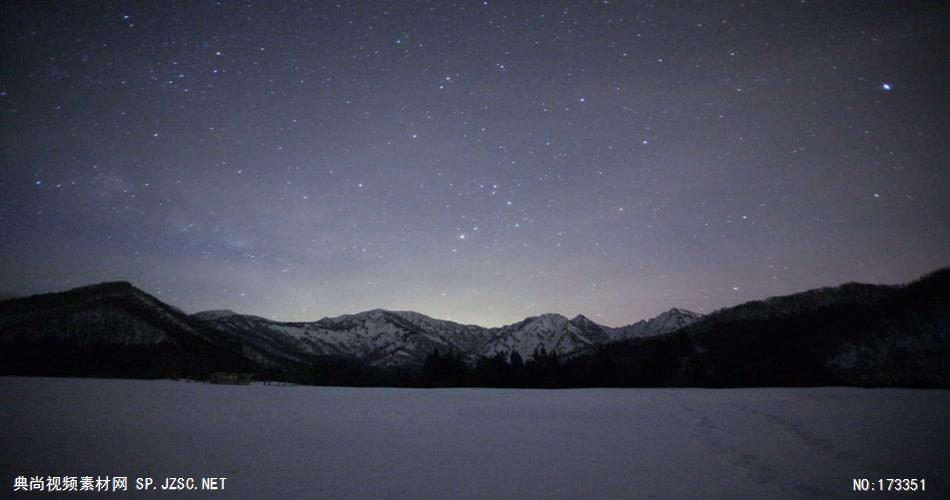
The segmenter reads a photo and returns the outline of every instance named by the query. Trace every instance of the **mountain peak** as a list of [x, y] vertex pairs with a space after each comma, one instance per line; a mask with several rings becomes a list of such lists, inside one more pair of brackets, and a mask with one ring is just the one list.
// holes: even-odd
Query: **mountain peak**
[[665, 312], [658, 316], [685, 316], [693, 318], [698, 318], [702, 316], [701, 314], [688, 310], [674, 307]]
[[525, 323], [529, 324], [532, 323], [541, 323], [547, 325], [555, 323], [569, 322], [568, 318], [560, 314], [556, 313], [546, 313], [536, 316], [526, 318]]
[[86, 292], [93, 291], [122, 292], [136, 290], [136, 287], [127, 281], [110, 281], [108, 282], [104, 282], [77, 287], [66, 291], [69, 292], [80, 292], [78, 291]]
[[198, 312], [191, 315], [193, 317], [203, 320], [217, 320], [240, 315], [233, 310], [227, 309], [217, 309], [215, 310], [210, 310]]
[[684, 309], [674, 307], [652, 318], [639, 321], [633, 324], [611, 330], [615, 339], [622, 339], [638, 337], [647, 337], [665, 334], [675, 331], [696, 321], [703, 317], [703, 315]]

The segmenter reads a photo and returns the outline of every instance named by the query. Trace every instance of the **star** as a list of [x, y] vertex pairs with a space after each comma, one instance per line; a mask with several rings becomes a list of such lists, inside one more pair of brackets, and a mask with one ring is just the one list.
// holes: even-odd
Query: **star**
[[[68, 281], [131, 278], [154, 290], [175, 280], [176, 306], [196, 310], [216, 302], [209, 290], [246, 290], [251, 312], [288, 321], [353, 312], [365, 306], [411, 306], [423, 313], [499, 325], [523, 319], [531, 295], [546, 312], [602, 312], [608, 325], [630, 324], [666, 307], [724, 308], [754, 292], [773, 295], [846, 280], [913, 279], [923, 256], [947, 255], [947, 241], [919, 228], [942, 227], [949, 186], [940, 159], [950, 155], [942, 130], [940, 68], [922, 63], [939, 59], [942, 10], [931, 3], [888, 13], [873, 8], [853, 17], [846, 10], [768, 1], [754, 17], [737, 5], [697, 3], [688, 15], [675, 6], [645, 9], [624, 1], [572, 9], [543, 6], [532, 13], [507, 3], [479, 0], [473, 5], [432, 2], [421, 9], [285, 2], [225, 9], [199, 2], [138, 5], [74, 15], [58, 3], [45, 6], [41, 31], [29, 9], [7, 9], [8, 58], [32, 62], [13, 66], [0, 88], [0, 110], [9, 131], [22, 131], [8, 162], [25, 161], [0, 183], [0, 233], [16, 243], [0, 260], [0, 289], [61, 290]], [[757, 259], [781, 246], [802, 268], [779, 287]], [[88, 251], [61, 256], [49, 250], [69, 243], [75, 248], [101, 232], [112, 246], [92, 248], [116, 269], [89, 264]], [[850, 26], [823, 57], [811, 57], [819, 47], [809, 34], [836, 25]], [[457, 298], [476, 285], [493, 292], [472, 294], [464, 313], [438, 305], [439, 290]], [[598, 280], [603, 303], [557, 285]], [[374, 283], [364, 294], [343, 293], [314, 275], [340, 283]], [[789, 18], [807, 29], [788, 31], [779, 48], [770, 37]], [[146, 247], [152, 263], [126, 264], [126, 254]], [[256, 22], [267, 27], [253, 36], [232, 36]], [[172, 19], [207, 19], [208, 31]], [[887, 27], [888, 43], [874, 39], [874, 26]], [[301, 315], [300, 299], [320, 306]], [[892, 256], [900, 244], [920, 250]], [[691, 50], [670, 52], [669, 39]], [[650, 277], [667, 275], [660, 288]], [[914, 61], [900, 61], [912, 47]]]

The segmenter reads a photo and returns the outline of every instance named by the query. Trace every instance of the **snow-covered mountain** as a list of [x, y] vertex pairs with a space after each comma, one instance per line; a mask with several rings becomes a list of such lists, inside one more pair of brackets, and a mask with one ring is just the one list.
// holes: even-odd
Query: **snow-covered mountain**
[[699, 316], [689, 312], [669, 320], [674, 309], [656, 318], [619, 329], [602, 326], [582, 316], [571, 319], [555, 314], [545, 314], [502, 327], [488, 328], [436, 319], [416, 312], [378, 309], [308, 322], [281, 322], [227, 310], [214, 310], [188, 315], [125, 282], [112, 282], [78, 288], [59, 293], [47, 294], [0, 302], [0, 344], [36, 349], [41, 345], [79, 346], [104, 352], [114, 348], [140, 349], [150, 348], [179, 349], [200, 344], [204, 353], [210, 347], [232, 352], [264, 369], [309, 366], [315, 358], [326, 357], [349, 359], [378, 368], [413, 368], [421, 366], [426, 357], [434, 351], [459, 353], [472, 363], [481, 357], [517, 352], [526, 360], [538, 349], [568, 357], [585, 352], [597, 345], [632, 336], [645, 336], [666, 333]]
[[677, 308], [673, 308], [651, 319], [645, 320], [623, 327], [610, 329], [611, 338], [615, 340], [620, 340], [632, 338], [641, 338], [653, 336], [674, 331], [691, 324], [701, 319], [703, 315], [687, 310]]
[[435, 319], [416, 312], [375, 309], [356, 314], [322, 319], [314, 322], [294, 323], [277, 322], [254, 316], [236, 314], [230, 311], [207, 311], [192, 315], [233, 340], [249, 346], [263, 355], [286, 359], [300, 359], [307, 356], [324, 355], [355, 358], [377, 367], [392, 368], [419, 366], [432, 351], [457, 352], [472, 361], [480, 357], [517, 352], [526, 359], [539, 349], [569, 357], [610, 341], [668, 333], [702, 317], [695, 313], [673, 309], [655, 318], [621, 328], [610, 328], [598, 324], [581, 315], [571, 319], [558, 314], [546, 314], [528, 318], [518, 323], [496, 328], [487, 328]]
[[[307, 322], [281, 322], [221, 309], [188, 315], [125, 282], [105, 283], [65, 291], [0, 301], [0, 374], [129, 377], [205, 377], [216, 371], [243, 371], [280, 379], [339, 384], [417, 384], [415, 377], [433, 351], [454, 354], [430, 358], [430, 375], [446, 378], [433, 383], [461, 383], [453, 374], [462, 358], [474, 366], [483, 357], [487, 358], [477, 383], [523, 386], [650, 385], [738, 386], [759, 385], [845, 385], [946, 387], [950, 378], [950, 269], [946, 267], [906, 285], [888, 286], [849, 284], [740, 304], [704, 316], [674, 308], [650, 319], [620, 328], [605, 327], [581, 315], [570, 319], [557, 314], [543, 314], [501, 327], [487, 328], [436, 319], [415, 312], [376, 310]], [[527, 361], [539, 349], [559, 355], [562, 364], [524, 364], [524, 371], [490, 364], [516, 351]]]
[[536, 317], [530, 317], [518, 323], [490, 330], [490, 338], [479, 350], [479, 355], [490, 356], [500, 353], [510, 353], [516, 351], [524, 358], [530, 357], [536, 349], [544, 348], [545, 352], [568, 356], [586, 351], [595, 346], [611, 340], [608, 327], [601, 326], [580, 315], [570, 319], [558, 314], [544, 314]]

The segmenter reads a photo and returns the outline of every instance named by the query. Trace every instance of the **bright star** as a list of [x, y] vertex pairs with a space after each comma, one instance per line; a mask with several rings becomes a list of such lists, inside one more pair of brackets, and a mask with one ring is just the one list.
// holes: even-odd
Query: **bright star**
[[892, 89], [892, 88], [891, 84], [887, 83], [883, 83], [881, 86], [881, 89], [885, 91], [891, 91]]

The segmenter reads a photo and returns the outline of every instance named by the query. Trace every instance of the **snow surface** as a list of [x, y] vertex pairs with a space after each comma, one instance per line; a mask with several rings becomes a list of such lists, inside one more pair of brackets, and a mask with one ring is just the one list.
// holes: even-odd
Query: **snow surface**
[[[923, 390], [834, 388], [804, 389], [617, 389], [553, 390], [337, 388], [296, 386], [225, 386], [182, 382], [0, 377], [0, 455], [1, 497], [12, 493], [13, 478], [20, 475], [114, 475], [134, 477], [227, 477], [224, 498], [269, 498], [644, 497], [803, 497], [852, 495], [852, 478], [925, 478], [931, 496], [947, 495], [950, 475], [948, 423], [950, 390]], [[147, 498], [169, 498], [162, 492], [148, 492]]]

